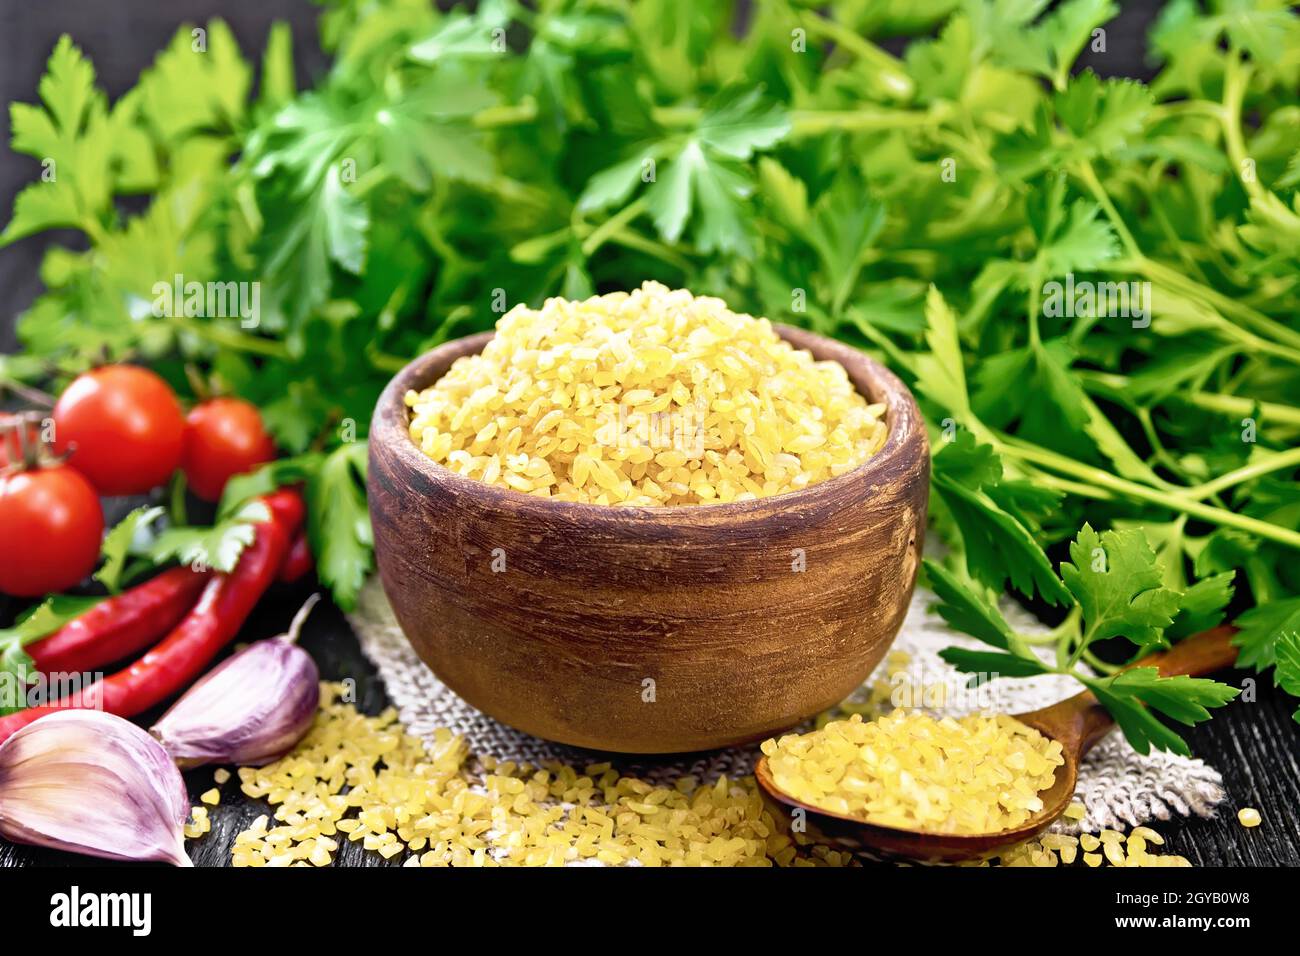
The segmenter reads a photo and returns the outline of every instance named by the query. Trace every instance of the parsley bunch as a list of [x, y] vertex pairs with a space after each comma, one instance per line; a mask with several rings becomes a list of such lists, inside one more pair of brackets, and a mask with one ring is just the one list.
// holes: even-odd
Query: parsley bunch
[[[0, 245], [54, 227], [80, 230], [84, 244], [50, 250], [41, 269], [47, 290], [21, 319], [22, 355], [0, 358], [0, 381], [57, 381], [107, 356], [147, 360], [184, 390], [186, 365], [258, 404], [288, 458], [234, 487], [221, 511], [229, 522], [246, 494], [283, 480], [306, 481], [319, 573], [348, 608], [372, 561], [362, 482], [366, 423], [380, 387], [409, 357], [450, 338], [489, 327], [509, 305], [659, 281], [844, 339], [881, 357], [910, 383], [934, 428], [933, 525], [950, 550], [928, 573], [950, 621], [993, 645], [994, 662], [954, 649], [953, 662], [1018, 675], [1053, 669], [1075, 674], [1111, 708], [1135, 746], [1183, 747], [1151, 711], [1190, 722], [1231, 695], [1214, 682], [1158, 679], [1147, 668], [1113, 674], [1101, 642], [1128, 641], [1137, 655], [1241, 609], [1241, 658], [1300, 694], [1300, 493], [1295, 478], [1300, 461], [1300, 23], [1288, 5], [1270, 0], [1172, 0], [1148, 38], [1161, 70], [1149, 85], [1075, 69], [1084, 48], [1103, 63], [1111, 0], [858, 0], [698, 3], [693, 0], [491, 0], [441, 14], [429, 0], [318, 0], [331, 69], [312, 90], [294, 90], [288, 30], [274, 28], [262, 64], [248, 64], [222, 22], [183, 28], [131, 91], [111, 105], [70, 39], [56, 46], [36, 104], [11, 107], [12, 147], [58, 169], [20, 194]], [[261, 282], [261, 322], [150, 312], [151, 287], [172, 279]], [[1042, 661], [1003, 621], [995, 600], [1007, 590], [1063, 609], [1055, 664]], [[900, 57], [881, 43], [913, 36]]]

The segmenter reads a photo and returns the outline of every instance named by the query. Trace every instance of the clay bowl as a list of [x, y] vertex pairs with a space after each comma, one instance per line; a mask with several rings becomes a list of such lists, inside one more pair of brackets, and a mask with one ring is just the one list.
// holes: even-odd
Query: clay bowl
[[379, 574], [398, 621], [416, 652], [450, 688], [490, 716], [533, 735], [585, 748], [632, 753], [688, 752], [749, 742], [777, 733], [840, 701], [864, 680], [884, 655], [902, 623], [912, 593], [926, 520], [929, 456], [926, 432], [912, 395], [891, 372], [854, 349], [806, 331], [777, 325], [778, 334], [795, 346], [843, 364], [860, 393], [887, 406], [888, 441], [877, 455], [852, 472], [795, 492], [747, 502], [666, 508], [616, 507], [548, 501], [458, 475], [425, 457], [410, 437], [404, 395], [434, 383], [456, 358], [481, 351], [491, 332], [452, 341], [416, 359], [394, 377], [377, 402], [370, 433], [368, 492]]

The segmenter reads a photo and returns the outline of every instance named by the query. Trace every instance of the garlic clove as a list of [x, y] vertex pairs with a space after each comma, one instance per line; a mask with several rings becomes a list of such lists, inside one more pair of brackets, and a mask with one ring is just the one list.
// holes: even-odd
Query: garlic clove
[[255, 643], [224, 661], [202, 678], [150, 729], [153, 735], [180, 766], [187, 768], [213, 763], [260, 766], [279, 758], [293, 748], [310, 729], [319, 705], [319, 670], [310, 655], [295, 643], [300, 626], [318, 597], [314, 594], [299, 612], [288, 634]]
[[179, 772], [166, 751], [148, 733], [125, 719], [95, 710], [70, 710], [45, 716], [18, 730], [0, 748], [0, 834], [14, 841], [120, 860], [157, 860], [184, 867], [193, 865], [184, 849], [182, 827], [189, 813], [188, 796]]

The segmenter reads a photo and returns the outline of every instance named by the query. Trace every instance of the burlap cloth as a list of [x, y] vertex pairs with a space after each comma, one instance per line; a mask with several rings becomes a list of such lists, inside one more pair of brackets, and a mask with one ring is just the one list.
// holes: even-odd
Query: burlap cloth
[[[428, 737], [436, 727], [445, 727], [464, 737], [472, 754], [519, 761], [557, 760], [579, 766], [592, 761], [590, 753], [540, 739], [498, 723], [459, 698], [419, 660], [400, 631], [377, 577], [372, 577], [363, 590], [356, 611], [348, 617], [367, 656], [375, 663], [404, 724], [411, 733]], [[1225, 796], [1220, 773], [1200, 760], [1157, 752], [1145, 757], [1135, 753], [1117, 732], [1098, 744], [1080, 768], [1077, 795], [1088, 811], [1081, 828], [1094, 833], [1103, 827], [1135, 826], [1180, 815], [1210, 816]], [[904, 669], [912, 687], [924, 689], [924, 699], [913, 702], [930, 712], [958, 715], [972, 711], [1025, 712], [1075, 694], [1079, 686], [1067, 678], [1051, 675], [1027, 679], [995, 679], [983, 685], [978, 695], [962, 692], [967, 680], [938, 657], [938, 651], [952, 644], [975, 645], [973, 640], [957, 633], [929, 609], [934, 595], [918, 589], [893, 649], [910, 655]], [[682, 759], [629, 757], [613, 761], [619, 772], [670, 786], [677, 777], [688, 773], [706, 782], [723, 773], [734, 776], [750, 773], [757, 747], [729, 749]], [[1003, 608], [1013, 626], [1025, 633], [1042, 632], [1042, 626], [1014, 604]], [[1081, 825], [1060, 823], [1055, 827], [1063, 832], [1077, 832]], [[862, 695], [883, 680], [879, 674], [863, 686]], [[896, 672], [886, 686], [901, 687]]]

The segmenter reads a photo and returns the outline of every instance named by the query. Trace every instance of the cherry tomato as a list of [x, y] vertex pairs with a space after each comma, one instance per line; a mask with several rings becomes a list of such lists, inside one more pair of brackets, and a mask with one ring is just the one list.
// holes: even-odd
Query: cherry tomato
[[71, 453], [68, 463], [84, 474], [102, 495], [141, 494], [166, 482], [179, 466], [184, 440], [184, 417], [177, 398], [165, 381], [149, 370], [129, 365], [108, 365], [82, 374], [67, 387], [54, 408], [54, 447], [57, 454]]
[[197, 405], [188, 415], [182, 465], [190, 488], [198, 498], [208, 501], [218, 501], [229, 478], [247, 472], [275, 457], [275, 445], [264, 427], [260, 413], [254, 405], [237, 398], [216, 398]]
[[94, 569], [100, 551], [104, 522], [100, 501], [94, 488], [80, 472], [62, 464], [0, 476], [0, 563], [0, 592], [19, 597], [33, 597], [67, 589], [79, 582]]

